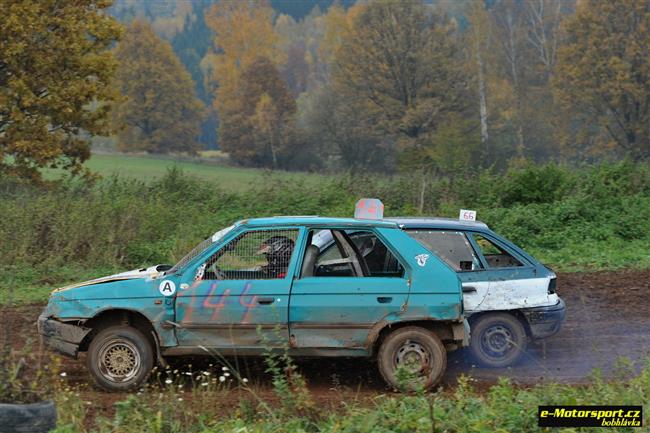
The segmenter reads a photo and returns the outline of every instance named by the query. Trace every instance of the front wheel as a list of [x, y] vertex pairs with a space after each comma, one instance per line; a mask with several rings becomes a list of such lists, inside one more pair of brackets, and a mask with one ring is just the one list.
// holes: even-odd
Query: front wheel
[[100, 331], [90, 344], [87, 355], [87, 367], [93, 379], [98, 386], [108, 391], [126, 391], [134, 389], [141, 385], [148, 377], [153, 367], [153, 349], [149, 340], [138, 330], [129, 326], [113, 326]]
[[515, 316], [505, 313], [484, 314], [471, 324], [471, 338], [470, 349], [474, 357], [482, 366], [494, 368], [507, 367], [515, 364], [520, 358], [527, 346], [527, 339], [525, 330], [522, 324]]
[[408, 326], [396, 330], [390, 333], [381, 344], [377, 357], [379, 371], [386, 382], [394, 388], [402, 390], [413, 390], [421, 387], [427, 389], [436, 385], [440, 380], [446, 369], [447, 357], [446, 351], [442, 343], [435, 333], [427, 329], [414, 326]]

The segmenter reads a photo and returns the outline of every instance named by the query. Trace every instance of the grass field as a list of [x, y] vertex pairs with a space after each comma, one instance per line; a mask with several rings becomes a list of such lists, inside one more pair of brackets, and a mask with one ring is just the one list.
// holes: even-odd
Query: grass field
[[[94, 154], [85, 164], [90, 170], [102, 176], [118, 175], [143, 180], [147, 180], [163, 177], [169, 168], [177, 167], [185, 173], [203, 179], [216, 182], [223, 188], [227, 190], [242, 190], [247, 189], [257, 181], [259, 182], [267, 171], [262, 169], [232, 167], [208, 163], [177, 161], [170, 159], [143, 156]], [[282, 172], [278, 171], [272, 173], [283, 176], [284, 180], [294, 178], [298, 180], [313, 180], [315, 184], [322, 176], [314, 174]], [[63, 172], [59, 170], [48, 170], [44, 173], [46, 178], [53, 179], [61, 176]]]

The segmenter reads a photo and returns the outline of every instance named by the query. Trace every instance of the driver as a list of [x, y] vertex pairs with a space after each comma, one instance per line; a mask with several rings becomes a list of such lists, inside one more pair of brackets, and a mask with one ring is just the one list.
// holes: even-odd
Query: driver
[[276, 235], [268, 239], [261, 244], [256, 254], [265, 256], [267, 261], [267, 265], [261, 267], [261, 272], [268, 278], [285, 278], [294, 247], [294, 241], [285, 236]]

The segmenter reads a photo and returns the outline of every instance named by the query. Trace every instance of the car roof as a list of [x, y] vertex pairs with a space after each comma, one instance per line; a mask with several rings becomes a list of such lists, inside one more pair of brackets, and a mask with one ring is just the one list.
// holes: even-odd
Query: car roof
[[273, 216], [275, 217], [254, 218], [239, 221], [237, 224], [252, 227], [283, 226], [290, 226], [294, 225], [305, 226], [332, 226], [355, 227], [371, 227], [398, 228], [398, 224], [393, 221], [362, 219], [325, 217], [314, 216]]
[[430, 217], [396, 217], [394, 218], [386, 218], [385, 220], [397, 223], [401, 228], [420, 228], [453, 229], [490, 229], [485, 223], [478, 221], [464, 221], [452, 218]]

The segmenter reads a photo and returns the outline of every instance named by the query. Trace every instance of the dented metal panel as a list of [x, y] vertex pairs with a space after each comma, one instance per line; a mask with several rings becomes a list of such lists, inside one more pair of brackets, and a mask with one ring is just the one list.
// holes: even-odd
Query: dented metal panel
[[64, 323], [47, 317], [42, 314], [37, 322], [39, 333], [42, 337], [44, 344], [54, 350], [65, 355], [76, 358], [79, 345], [84, 338], [91, 330], [85, 327]]
[[173, 297], [163, 295], [160, 290], [161, 282], [166, 280], [161, 272], [153, 274], [144, 274], [138, 277], [125, 277], [97, 283], [67, 288], [63, 290], [54, 291], [43, 314], [47, 317], [63, 321], [77, 320], [82, 323], [107, 311], [115, 310], [132, 311], [142, 315], [150, 321], [158, 335], [161, 346], [172, 346], [178, 344], [173, 330], [164, 328], [162, 324], [168, 320], [174, 320]]
[[[489, 283], [489, 291], [483, 302], [473, 311], [509, 310], [557, 304], [557, 295], [550, 295], [547, 293], [550, 277], [540, 278], [510, 278], [506, 275], [500, 275], [495, 278], [492, 278]], [[555, 303], [549, 298], [554, 297]]]

